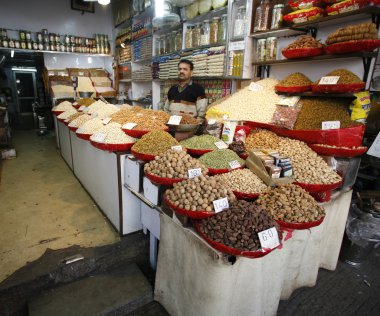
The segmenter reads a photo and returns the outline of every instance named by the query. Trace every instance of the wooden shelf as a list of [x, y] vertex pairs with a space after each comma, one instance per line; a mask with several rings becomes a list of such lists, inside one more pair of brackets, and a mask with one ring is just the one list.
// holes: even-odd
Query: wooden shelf
[[193, 18], [188, 20], [186, 20], [182, 21], [190, 24], [199, 22], [203, 22], [204, 20], [209, 19], [209, 21], [212, 17], [219, 16], [224, 13], [227, 13], [227, 4], [226, 6], [210, 11], [206, 13], [201, 14]]
[[13, 50], [15, 52], [21, 52], [26, 53], [24, 52], [31, 53], [40, 53], [59, 54], [67, 54], [84, 56], [89, 57], [112, 57], [112, 55], [108, 54], [95, 54], [87, 53], [67, 52], [53, 51], [39, 50], [19, 49], [14, 48], [10, 48], [0, 47], [0, 50], [12, 51]]

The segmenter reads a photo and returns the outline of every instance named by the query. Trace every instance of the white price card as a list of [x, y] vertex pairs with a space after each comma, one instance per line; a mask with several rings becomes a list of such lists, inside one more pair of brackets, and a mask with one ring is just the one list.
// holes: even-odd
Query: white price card
[[75, 102], [71, 105], [76, 106], [79, 104], [76, 102]]
[[194, 169], [189, 169], [188, 172], [189, 179], [190, 179], [200, 176], [202, 173], [201, 168], [198, 168]]
[[208, 120], [207, 124], [208, 122], [208, 125], [212, 125], [216, 123], [216, 120], [215, 119], [212, 119]]
[[338, 83], [340, 76], [326, 76], [321, 78], [318, 84], [323, 85], [333, 85]]
[[263, 89], [264, 88], [260, 85], [254, 82], [252, 82], [249, 86], [249, 90], [253, 91], [254, 92], [262, 91]]
[[106, 118], [102, 118], [104, 119], [102, 121], [104, 125], [106, 125], [113, 119], [109, 117]]
[[175, 151], [180, 152], [183, 150], [181, 145], [174, 145], [176, 146], [172, 146], [171, 149]]
[[181, 121], [182, 117], [183, 116], [173, 115], [172, 117], [171, 115], [167, 124], [172, 125], [179, 125]]
[[238, 41], [234, 42], [231, 42], [229, 45], [229, 51], [242, 50], [244, 50], [245, 46], [245, 41]]
[[213, 202], [215, 213], [217, 213], [229, 208], [229, 206], [228, 199], [226, 197], [213, 201]]
[[107, 136], [107, 134], [105, 133], [94, 133], [96, 134], [92, 135], [91, 140], [93, 140], [95, 142], [104, 142], [104, 141]]
[[322, 124], [322, 130], [339, 129], [340, 127], [340, 121], [323, 121]]
[[271, 228], [258, 233], [258, 235], [260, 242], [262, 248], [266, 248], [273, 249], [280, 245], [279, 239], [277, 231], [275, 227], [273, 227]]
[[292, 107], [296, 106], [300, 99], [300, 96], [293, 96], [291, 97], [281, 97], [279, 101], [278, 100], [277, 105], [287, 106], [288, 107]]
[[219, 149], [224, 149], [228, 148], [227, 144], [226, 143], [222, 141], [217, 141], [219, 142], [215, 142], [215, 146]]
[[232, 169], [236, 169], [241, 167], [240, 163], [236, 160], [229, 162], [229, 164], [231, 168]]
[[131, 123], [127, 123], [122, 126], [122, 129], [125, 129], [130, 130], [134, 128], [137, 124], [135, 123], [129, 122]]
[[372, 156], [380, 158], [380, 133], [379, 133], [376, 138], [367, 152], [367, 154]]

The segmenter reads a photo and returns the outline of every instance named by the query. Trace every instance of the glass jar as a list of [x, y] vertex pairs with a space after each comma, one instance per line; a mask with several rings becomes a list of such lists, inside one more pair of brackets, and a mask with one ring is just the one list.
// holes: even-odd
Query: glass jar
[[272, 12], [271, 29], [277, 29], [281, 27], [283, 15], [284, 9], [284, 4], [278, 4], [276, 5], [275, 5]]
[[159, 36], [158, 35], [155, 39], [155, 55], [157, 56], [161, 54], [160, 51], [160, 43], [161, 37]]
[[21, 41], [20, 43], [20, 47], [23, 49], [26, 49], [27, 47], [27, 45], [25, 41]]
[[50, 45], [50, 49], [51, 51], [55, 51], [55, 49], [56, 47], [54, 42], [51, 42]]
[[220, 18], [218, 17], [214, 17], [210, 25], [210, 44], [214, 44], [218, 42], [218, 31]]
[[20, 41], [19, 40], [15, 40], [14, 45], [15, 43], [15, 48], [18, 49], [20, 48]]
[[61, 43], [60, 46], [60, 50], [61, 52], [65, 52], [66, 51], [66, 47], [65, 43]]
[[181, 30], [177, 32], [176, 37], [176, 44], [177, 50], [181, 50], [182, 48], [182, 30]]
[[41, 42], [39, 42], [38, 45], [38, 49], [40, 50], [44, 50], [44, 44]]
[[261, 0], [260, 5], [257, 7], [255, 17], [254, 28], [254, 32], [262, 31], [266, 31], [269, 30], [270, 23], [270, 19], [271, 7], [269, 0]]
[[70, 44], [70, 35], [65, 35], [65, 42], [66, 44]]
[[218, 43], [222, 43], [226, 41], [227, 35], [227, 14], [223, 14], [219, 23], [218, 30], [218, 36], [217, 41]]
[[60, 51], [60, 44], [61, 43], [57, 42], [55, 48], [56, 51]]
[[162, 54], [160, 55], [165, 54], [165, 37], [163, 34], [160, 38], [160, 54]]
[[55, 34], [53, 33], [49, 33], [49, 40], [50, 42], [54, 42], [55, 40]]
[[27, 41], [31, 41], [32, 37], [31, 35], [31, 31], [28, 31], [24, 34], [26, 35], [26, 39]]
[[205, 20], [203, 23], [201, 38], [201, 45], [209, 45], [210, 43], [210, 24], [209, 20]]
[[36, 42], [32, 42], [33, 50], [38, 50], [38, 43]]
[[49, 51], [50, 49], [50, 44], [48, 43], [44, 43], [44, 50]]
[[187, 29], [185, 35], [185, 48], [188, 49], [192, 47], [192, 26], [187, 26]]
[[25, 41], [26, 39], [26, 31], [22, 30], [20, 30], [19, 33], [20, 41]]
[[197, 24], [196, 24], [192, 32], [192, 47], [197, 47], [201, 45], [201, 38], [200, 40], [201, 32], [201, 24], [199, 23]]
[[3, 38], [2, 42], [2, 46], [6, 48], [9, 47], [9, 43], [7, 38]]
[[256, 59], [258, 62], [265, 61], [266, 51], [266, 39], [259, 39], [258, 41], [257, 39], [256, 54]]
[[37, 40], [38, 42], [42, 42], [43, 40], [43, 34], [40, 32], [38, 32], [37, 35]]
[[12, 39], [10, 39], [9, 42], [9, 48], [15, 48], [15, 41]]
[[236, 18], [234, 25], [234, 28], [233, 37], [240, 37], [244, 36], [245, 27], [246, 21], [246, 13], [245, 6], [239, 6]]
[[170, 33], [169, 33], [165, 35], [165, 53], [170, 53], [171, 50], [170, 43], [171, 45], [170, 40]]
[[265, 60], [271, 61], [272, 60], [276, 60], [277, 56], [277, 38], [275, 37], [268, 37], [266, 40], [266, 51]]
[[56, 42], [60, 42], [60, 35], [58, 34], [55, 35], [55, 40]]

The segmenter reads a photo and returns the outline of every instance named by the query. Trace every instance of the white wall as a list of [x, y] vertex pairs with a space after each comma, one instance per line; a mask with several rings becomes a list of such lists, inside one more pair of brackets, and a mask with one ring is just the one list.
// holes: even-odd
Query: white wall
[[61, 34], [70, 34], [85, 37], [93, 37], [95, 33], [108, 34], [111, 39], [113, 32], [112, 12], [111, 5], [103, 6], [95, 3], [95, 13], [83, 13], [75, 10], [71, 10], [71, 0], [1, 0], [0, 19], [0, 27], [18, 30], [21, 29], [29, 30], [33, 32], [38, 32], [45, 28], [50, 32]]

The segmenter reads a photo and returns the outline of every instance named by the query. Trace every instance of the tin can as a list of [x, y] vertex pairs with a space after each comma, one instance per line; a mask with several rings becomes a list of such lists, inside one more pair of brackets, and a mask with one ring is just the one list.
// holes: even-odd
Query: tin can
[[20, 47], [20, 41], [19, 40], [15, 40], [14, 44], [16, 49], [19, 49]]
[[273, 7], [272, 15], [271, 28], [272, 29], [277, 29], [281, 27], [283, 15], [284, 9], [284, 4], [278, 4]]
[[39, 42], [38, 45], [38, 49], [40, 50], [44, 50], [44, 44], [41, 42]]
[[20, 39], [21, 41], [25, 41], [26, 37], [26, 31], [22, 30], [20, 30], [19, 33]]
[[43, 34], [40, 32], [38, 32], [37, 35], [37, 40], [38, 42], [42, 42], [43, 40]]
[[277, 38], [275, 37], [268, 37], [266, 41], [266, 60], [276, 60], [277, 58]]
[[32, 38], [31, 31], [28, 31], [24, 34], [26, 35], [26, 39], [27, 41], [31, 41]]
[[38, 50], [38, 43], [36, 42], [32, 42], [33, 50]]
[[25, 41], [21, 41], [20, 43], [20, 47], [23, 49], [26, 49], [27, 47], [27, 45]]
[[266, 39], [259, 39], [257, 42], [256, 53], [257, 61], [262, 62], [260, 61], [265, 61], [266, 55]]

